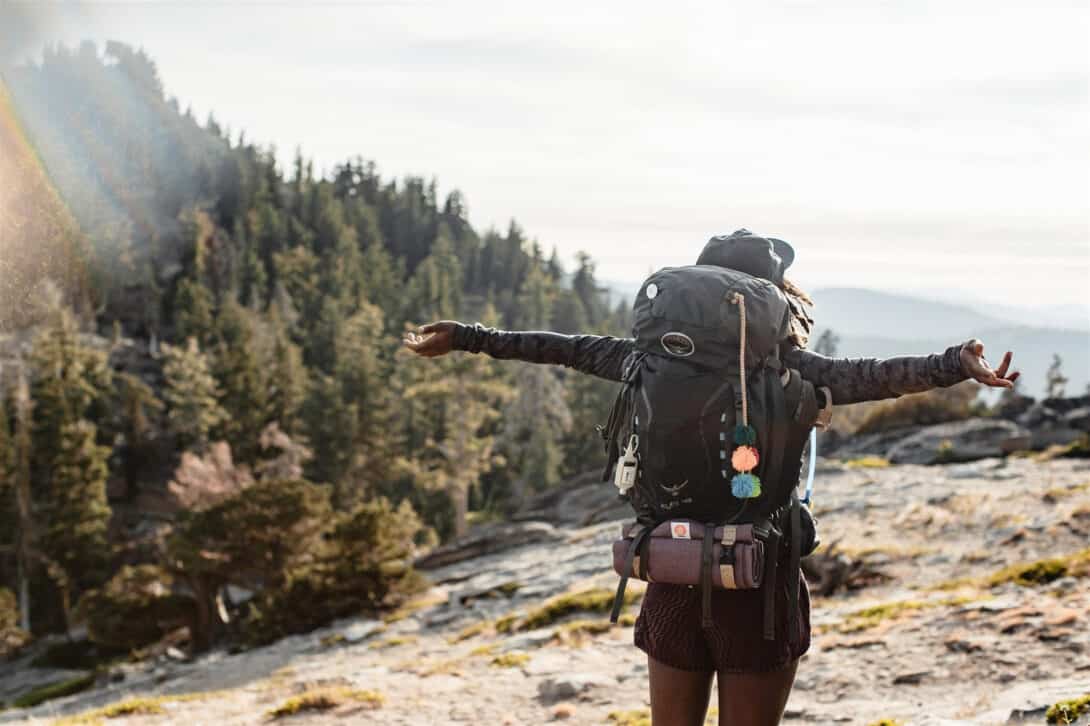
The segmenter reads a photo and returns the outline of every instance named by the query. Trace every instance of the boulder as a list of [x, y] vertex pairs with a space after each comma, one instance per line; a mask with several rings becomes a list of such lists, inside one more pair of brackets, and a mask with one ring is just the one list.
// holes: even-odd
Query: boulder
[[818, 437], [818, 451], [820, 456], [831, 456], [841, 460], [853, 459], [868, 456], [876, 456], [885, 457], [890, 448], [924, 428], [917, 426], [903, 426], [883, 431], [866, 434], [858, 434], [839, 437], [826, 443], [829, 438], [826, 433]]
[[627, 516], [632, 511], [628, 502], [620, 498], [613, 484], [601, 480], [601, 469], [594, 469], [572, 478], [560, 486], [530, 498], [512, 518], [516, 521], [531, 519], [547, 521], [559, 525], [565, 524], [583, 526], [593, 523]]
[[1004, 442], [1016, 437], [1025, 436], [1028, 432], [1018, 424], [1000, 419], [972, 419], [924, 427], [895, 444], [886, 452], [886, 458], [896, 464], [930, 464], [971, 461], [984, 458], [999, 456], [1004, 453]]
[[416, 568], [423, 570], [435, 569], [466, 560], [525, 545], [561, 540], [565, 535], [546, 522], [532, 521], [527, 522], [499, 523], [483, 526], [452, 542], [434, 549], [417, 559], [414, 564]]

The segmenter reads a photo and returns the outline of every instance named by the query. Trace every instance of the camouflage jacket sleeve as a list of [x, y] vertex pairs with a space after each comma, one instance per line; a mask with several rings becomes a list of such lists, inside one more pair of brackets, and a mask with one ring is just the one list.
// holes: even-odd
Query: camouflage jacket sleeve
[[943, 353], [924, 356], [901, 356], [883, 359], [867, 358], [831, 358], [803, 349], [791, 346], [782, 357], [787, 366], [798, 370], [802, 378], [818, 386], [826, 386], [831, 390], [833, 404], [843, 404], [897, 397], [904, 394], [920, 392], [939, 387], [946, 387], [967, 379], [960, 362], [960, 353], [963, 343], [948, 347]]
[[588, 374], [620, 382], [626, 361], [634, 349], [633, 339], [590, 335], [571, 335], [542, 331], [505, 331], [486, 327], [478, 323], [474, 325], [459, 324], [453, 334], [453, 349], [475, 353], [482, 352], [494, 358], [519, 360], [534, 363], [563, 365]]

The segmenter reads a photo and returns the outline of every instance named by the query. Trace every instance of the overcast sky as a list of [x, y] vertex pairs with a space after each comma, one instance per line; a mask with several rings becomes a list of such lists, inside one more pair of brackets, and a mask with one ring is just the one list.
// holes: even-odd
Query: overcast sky
[[581, 249], [592, 253], [605, 280], [636, 280], [654, 267], [692, 262], [707, 237], [743, 226], [792, 241], [799, 254], [793, 276], [805, 287], [849, 285], [1029, 304], [1090, 304], [1090, 61], [1086, 2], [818, 0], [684, 3], [459, 2], [119, 4], [60, 6], [39, 15], [39, 32], [19, 34], [23, 44], [50, 39], [113, 38], [144, 47], [157, 62], [169, 95], [260, 143], [275, 143], [286, 161], [298, 145], [324, 169], [355, 153], [377, 161], [383, 174], [436, 176], [443, 193], [456, 186], [468, 197], [471, 222], [481, 229], [517, 218], [530, 235], [570, 260]]

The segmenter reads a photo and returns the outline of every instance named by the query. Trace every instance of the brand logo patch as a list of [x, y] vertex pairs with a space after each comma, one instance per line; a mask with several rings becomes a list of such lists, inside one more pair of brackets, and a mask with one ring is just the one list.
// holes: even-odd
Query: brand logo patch
[[671, 534], [673, 539], [691, 539], [690, 532], [690, 526], [688, 522], [671, 522]]
[[695, 345], [693, 341], [690, 337], [683, 333], [672, 331], [664, 334], [660, 340], [661, 344], [668, 354], [678, 357], [687, 357], [691, 355], [695, 352]]

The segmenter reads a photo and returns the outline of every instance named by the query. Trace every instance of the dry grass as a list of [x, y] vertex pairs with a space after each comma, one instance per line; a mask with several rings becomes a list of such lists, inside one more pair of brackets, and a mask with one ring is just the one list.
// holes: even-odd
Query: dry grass
[[449, 638], [448, 641], [451, 644], [455, 644], [476, 636], [486, 633], [493, 627], [492, 623], [486, 620], [481, 620], [464, 628], [455, 635]]
[[384, 623], [389, 624], [395, 623], [408, 617], [423, 609], [447, 602], [445, 595], [435, 594], [425, 594], [406, 603], [383, 617]]
[[530, 659], [530, 655], [523, 653], [506, 653], [495, 656], [489, 664], [494, 667], [514, 668], [519, 667], [528, 663]]
[[872, 628], [888, 620], [897, 619], [905, 615], [935, 608], [961, 605], [982, 599], [977, 597], [952, 597], [935, 600], [914, 600], [894, 601], [863, 608], [848, 614], [845, 620], [832, 628], [840, 633], [855, 633]]
[[140, 697], [132, 697], [95, 709], [59, 719], [52, 722], [51, 726], [98, 726], [106, 720], [131, 716], [146, 715], [161, 715], [167, 713], [166, 704], [208, 700], [224, 694], [220, 691], [203, 692]]
[[1010, 582], [1026, 587], [1042, 584], [1047, 584], [1064, 576], [1085, 577], [1090, 576], [1090, 548], [1067, 555], [1053, 558], [1047, 558], [1025, 563], [1017, 563], [999, 570], [986, 578], [983, 583], [991, 587]]
[[845, 461], [844, 465], [849, 468], [860, 468], [864, 469], [887, 468], [892, 465], [889, 460], [882, 457], [874, 456], [867, 456]]
[[[603, 588], [594, 588], [555, 596], [527, 614], [517, 626], [516, 630], [529, 630], [548, 626], [569, 615], [584, 612], [607, 613], [612, 609], [615, 592], [611, 589]], [[641, 598], [643, 593], [636, 588], [629, 588], [624, 597], [625, 605], [630, 604]]]
[[1059, 487], [1051, 488], [1044, 493], [1043, 498], [1046, 503], [1055, 503], [1061, 500], [1079, 493], [1090, 491], [1090, 481], [1066, 487]]
[[617, 726], [652, 726], [650, 711], [646, 709], [623, 711], [616, 711], [608, 713], [608, 720]]
[[266, 716], [271, 719], [281, 719], [305, 712], [328, 711], [347, 705], [355, 705], [375, 709], [380, 708], [385, 702], [384, 696], [376, 691], [352, 689], [345, 687], [324, 687], [309, 690], [285, 700], [281, 705], [267, 712]]
[[404, 645], [410, 645], [417, 642], [416, 636], [395, 636], [373, 643], [369, 647], [376, 650], [382, 650], [396, 647]]
[[562, 624], [556, 630], [553, 637], [554, 641], [564, 644], [578, 646], [585, 643], [594, 636], [606, 633], [616, 626], [607, 620], [579, 619]]

